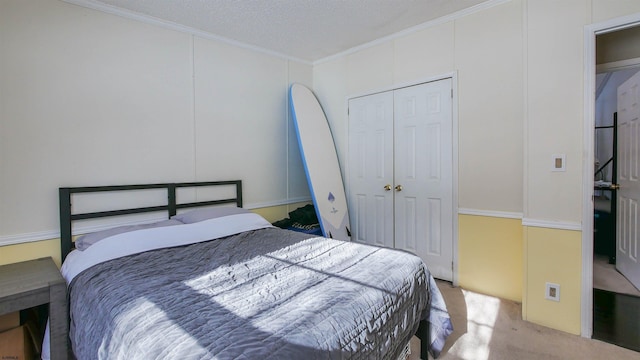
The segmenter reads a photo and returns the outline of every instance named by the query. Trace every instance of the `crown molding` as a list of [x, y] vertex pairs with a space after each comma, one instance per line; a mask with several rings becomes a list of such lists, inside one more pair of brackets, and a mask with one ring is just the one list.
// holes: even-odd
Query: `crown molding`
[[513, 0], [490, 0], [459, 11], [409, 28], [381, 38], [372, 41], [349, 49], [330, 56], [313, 61], [312, 65], [317, 65], [334, 60], [341, 57], [369, 48], [373, 47], [422, 30], [456, 20], [481, 11], [512, 1]]
[[185, 33], [200, 37], [205, 39], [217, 41], [241, 48], [261, 53], [290, 61], [293, 61], [309, 65], [314, 64], [310, 61], [301, 59], [263, 48], [258, 46], [252, 45], [224, 37], [215, 34], [165, 20], [109, 5], [93, 0], [61, 0], [67, 3], [102, 12], [145, 23], [176, 31]]

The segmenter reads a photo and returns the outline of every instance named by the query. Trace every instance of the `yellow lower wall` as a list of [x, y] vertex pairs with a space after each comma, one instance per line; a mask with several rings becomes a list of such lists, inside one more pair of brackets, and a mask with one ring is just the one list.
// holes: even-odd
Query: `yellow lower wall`
[[[59, 239], [46, 240], [6, 246], [0, 247], [0, 265], [8, 264], [50, 256], [59, 267], [61, 263], [60, 243]], [[269, 221], [274, 222], [288, 217], [289, 212], [310, 202], [299, 203], [277, 206], [256, 209], [252, 209], [252, 211], [262, 216]]]
[[[582, 232], [576, 231], [522, 226], [521, 219], [509, 219], [486, 216], [460, 215], [458, 219], [458, 277], [459, 285], [466, 289], [515, 301], [522, 302], [522, 319], [541, 325], [579, 335], [581, 326], [580, 307], [582, 272]], [[545, 296], [547, 282], [560, 285], [560, 301], [547, 300]]]
[[458, 264], [458, 275], [459, 285], [466, 289], [518, 302], [522, 301], [523, 266], [522, 223], [520, 219], [513, 219], [483, 216], [467, 215], [459, 215]]
[[[581, 231], [562, 230], [533, 227], [524, 227], [525, 269], [525, 289], [523, 305], [523, 319], [535, 323], [574, 334], [579, 335], [581, 330], [581, 303], [582, 235]], [[560, 301], [556, 302], [545, 298], [546, 282], [560, 284]]]
[[5, 246], [0, 247], [0, 265], [8, 264], [45, 257], [52, 257], [55, 263], [59, 266], [61, 265], [61, 255], [59, 239], [46, 240]]
[[260, 215], [272, 223], [279, 220], [289, 217], [289, 212], [306, 205], [312, 202], [302, 202], [300, 203], [296, 203], [285, 205], [269, 207], [254, 209], [252, 211]]
[[[579, 335], [581, 330], [581, 307], [582, 235], [580, 231], [563, 230], [535, 227], [523, 227], [520, 219], [509, 219], [483, 216], [459, 215], [458, 263], [458, 273], [459, 285], [466, 289], [522, 303], [523, 319], [541, 325]], [[546, 282], [560, 285], [560, 302], [545, 299]]]

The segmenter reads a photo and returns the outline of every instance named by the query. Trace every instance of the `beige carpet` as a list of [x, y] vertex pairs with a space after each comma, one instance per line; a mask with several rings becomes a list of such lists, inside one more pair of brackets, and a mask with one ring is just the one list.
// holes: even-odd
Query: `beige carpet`
[[593, 272], [593, 287], [597, 289], [605, 290], [613, 292], [628, 294], [640, 297], [640, 291], [620, 273], [616, 270], [615, 265], [608, 263], [608, 257], [604, 255], [594, 255]]
[[[631, 359], [640, 360], [640, 353], [603, 342], [584, 338], [523, 321], [521, 313], [521, 304], [452, 287], [450, 283], [437, 281], [445, 300], [454, 325], [454, 331], [447, 341], [445, 348], [439, 359], [468, 359], [472, 360], [507, 359], [613, 359], [620, 360]], [[410, 360], [419, 360], [419, 341], [415, 336], [411, 343], [411, 351]]]

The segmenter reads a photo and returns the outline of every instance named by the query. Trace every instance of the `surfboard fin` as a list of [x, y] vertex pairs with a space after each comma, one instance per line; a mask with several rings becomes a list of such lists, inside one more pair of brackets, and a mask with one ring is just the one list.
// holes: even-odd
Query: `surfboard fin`
[[348, 227], [345, 227], [347, 235], [347, 236], [351, 237], [351, 233]]

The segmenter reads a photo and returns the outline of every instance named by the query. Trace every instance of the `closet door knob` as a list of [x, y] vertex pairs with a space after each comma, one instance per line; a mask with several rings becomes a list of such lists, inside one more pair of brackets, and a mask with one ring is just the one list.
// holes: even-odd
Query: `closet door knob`
[[391, 190], [391, 186], [392, 185], [388, 184], [384, 186], [384, 190], [386, 191], [390, 191]]
[[399, 192], [400, 191], [402, 191], [402, 185], [397, 185], [396, 187], [395, 185], [395, 190]]

